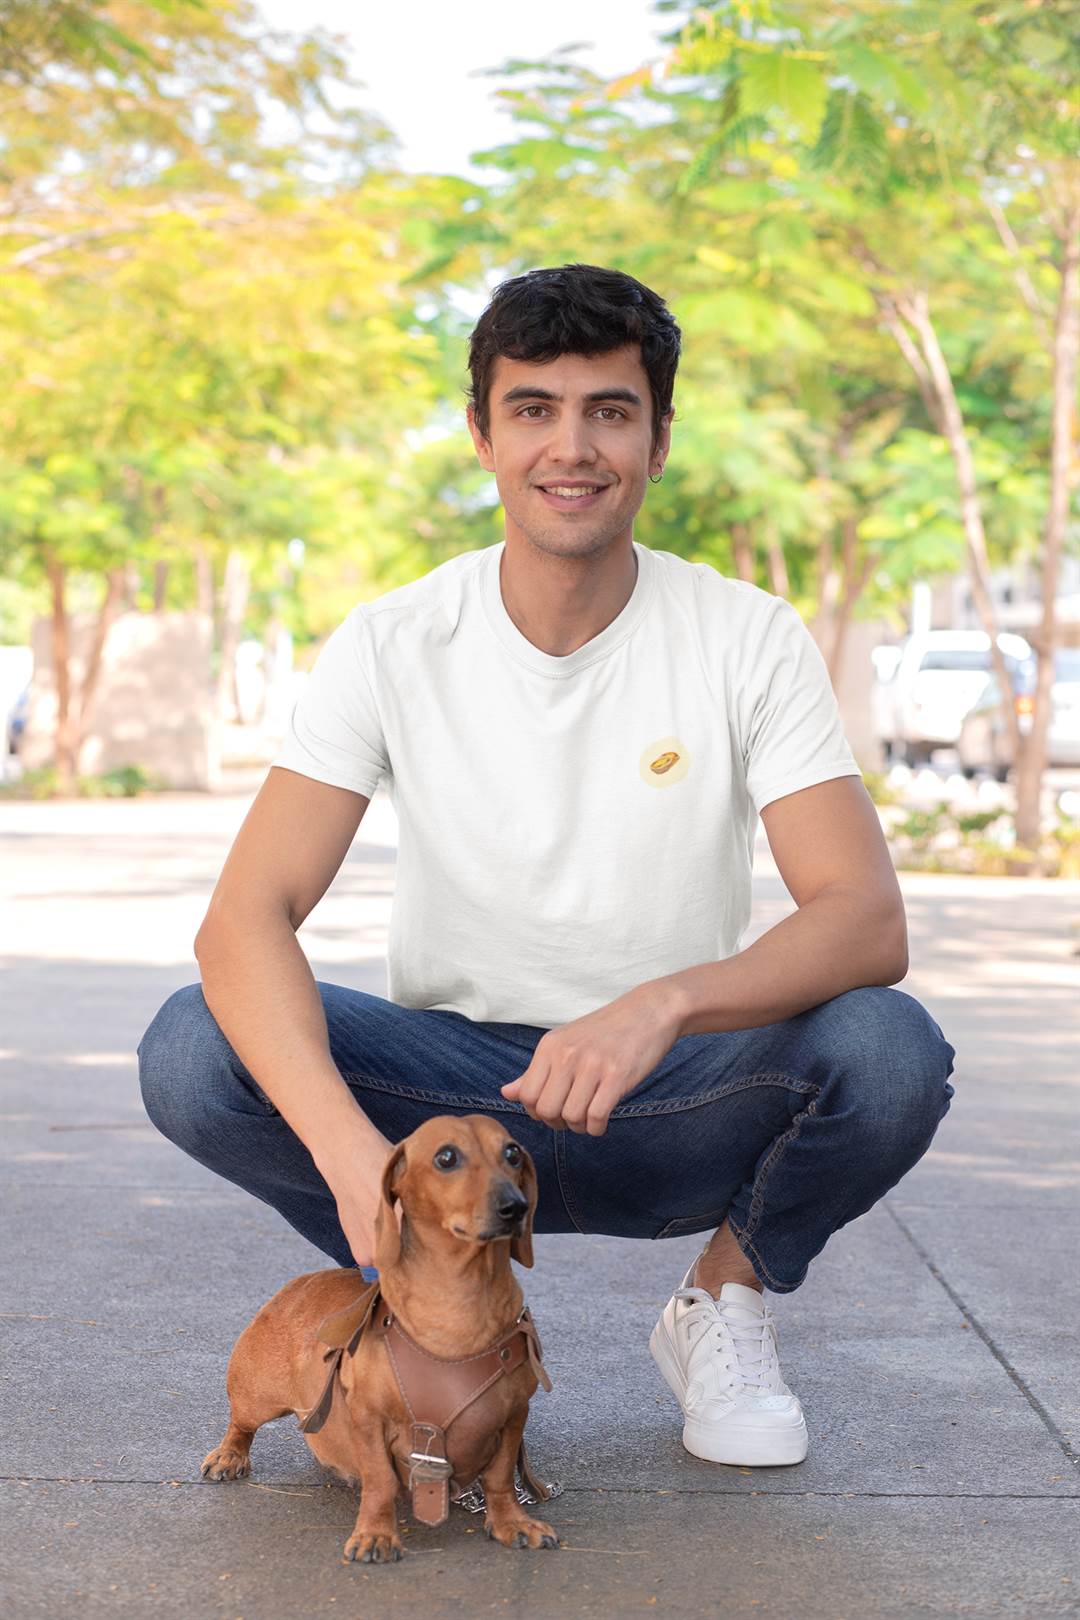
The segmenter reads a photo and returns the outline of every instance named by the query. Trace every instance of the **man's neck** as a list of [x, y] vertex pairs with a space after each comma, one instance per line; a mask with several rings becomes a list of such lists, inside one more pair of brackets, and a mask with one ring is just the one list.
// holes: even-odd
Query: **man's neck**
[[569, 655], [601, 633], [620, 614], [634, 592], [639, 564], [629, 536], [592, 557], [559, 557], [541, 551], [524, 540], [506, 543], [501, 561], [499, 585], [506, 612], [522, 635], [540, 650], [555, 658]]

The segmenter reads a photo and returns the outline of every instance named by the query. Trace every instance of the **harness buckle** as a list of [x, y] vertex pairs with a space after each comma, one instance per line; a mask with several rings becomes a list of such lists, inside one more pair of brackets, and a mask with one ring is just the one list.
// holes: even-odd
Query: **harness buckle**
[[445, 1454], [445, 1437], [442, 1430], [435, 1425], [415, 1423], [413, 1427], [413, 1448], [409, 1455], [410, 1473], [410, 1489], [415, 1482], [439, 1482], [450, 1479], [453, 1467]]

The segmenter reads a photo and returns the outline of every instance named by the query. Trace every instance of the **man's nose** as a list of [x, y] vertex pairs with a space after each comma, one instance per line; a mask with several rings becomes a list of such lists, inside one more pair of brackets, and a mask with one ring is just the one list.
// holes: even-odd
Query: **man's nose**
[[552, 459], [571, 465], [594, 461], [595, 449], [592, 443], [588, 423], [574, 414], [567, 414], [553, 423], [549, 452]]

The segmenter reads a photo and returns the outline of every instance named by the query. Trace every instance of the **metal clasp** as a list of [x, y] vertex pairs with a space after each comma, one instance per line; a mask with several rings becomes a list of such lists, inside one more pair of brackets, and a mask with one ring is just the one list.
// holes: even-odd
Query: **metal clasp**
[[[451, 1478], [453, 1467], [445, 1455], [445, 1443], [442, 1431], [435, 1425], [413, 1424], [413, 1450], [409, 1453], [410, 1473], [410, 1483], [415, 1480], [426, 1481], [441, 1481]], [[437, 1444], [441, 1447], [441, 1452], [434, 1451]]]

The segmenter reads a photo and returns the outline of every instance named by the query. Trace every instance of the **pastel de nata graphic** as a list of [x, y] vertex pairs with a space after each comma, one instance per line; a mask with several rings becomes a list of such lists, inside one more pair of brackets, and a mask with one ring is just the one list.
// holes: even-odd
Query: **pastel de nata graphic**
[[651, 786], [662, 788], [670, 787], [684, 779], [690, 767], [690, 756], [685, 746], [677, 736], [670, 735], [659, 738], [648, 744], [641, 754], [639, 760], [639, 773], [642, 779]]

